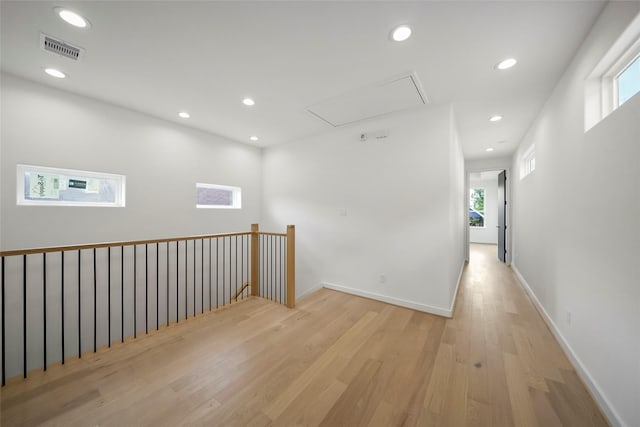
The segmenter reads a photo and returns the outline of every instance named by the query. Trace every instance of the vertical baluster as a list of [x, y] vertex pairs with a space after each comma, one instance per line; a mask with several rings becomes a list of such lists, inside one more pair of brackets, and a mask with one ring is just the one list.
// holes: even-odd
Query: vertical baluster
[[124, 343], [124, 266], [125, 268], [124, 261], [124, 246], [121, 246], [121, 342]]
[[185, 272], [184, 270], [185, 276], [185, 319], [189, 318], [188, 317], [188, 242], [189, 241], [185, 240], [185, 265], [184, 263]]
[[216, 238], [216, 309], [218, 309], [219, 305], [219, 250], [218, 252], [219, 244], [219, 238]]
[[134, 256], [133, 285], [133, 333], [134, 339], [137, 338], [137, 245], [135, 243], [133, 246], [134, 252]]
[[274, 300], [276, 299], [275, 290], [275, 236], [272, 236], [271, 239], [271, 274], [272, 278], [271, 287], [271, 299]]
[[223, 270], [222, 279], [223, 301], [223, 307], [226, 303], [225, 287], [226, 273], [226, 237], [222, 236], [222, 244], [223, 242], [222, 249], [222, 262]]
[[111, 313], [111, 245], [108, 248], [108, 296], [107, 300], [108, 304], [108, 332], [108, 348], [112, 347], [111, 346]]
[[284, 243], [283, 254], [283, 285], [284, 289], [285, 305], [288, 301], [287, 296], [287, 276], [288, 272], [287, 267], [287, 250], [288, 246], [287, 237], [286, 235], [283, 239]]
[[170, 260], [169, 253], [169, 241], [167, 241], [166, 244], [166, 267], [167, 271], [166, 276], [166, 306], [167, 304], [166, 311], [166, 324], [168, 328], [170, 321], [169, 315], [170, 317], [169, 296], [170, 291], [169, 288], [169, 274], [170, 276], [169, 267]]
[[23, 377], [27, 379], [27, 310], [27, 255], [23, 255]]
[[176, 241], [176, 323], [179, 323], [179, 255], [179, 241]]
[[65, 300], [64, 289], [64, 271], [65, 267], [64, 256], [64, 251], [61, 251], [61, 362], [63, 366], [65, 363], [65, 319], [64, 304]]
[[283, 304], [282, 303], [282, 271], [281, 267], [282, 255], [282, 236], [278, 236], [277, 243], [278, 241], [278, 273], [279, 303]]
[[273, 279], [272, 281], [273, 273], [272, 265], [273, 263], [273, 254], [272, 250], [273, 242], [273, 236], [269, 234], [268, 239], [268, 243], [267, 247], [268, 255], [268, 269], [267, 267], [268, 275], [268, 291], [269, 299], [273, 301]]
[[213, 299], [212, 298], [212, 264], [211, 266], [212, 258], [212, 251], [211, 253], [212, 247], [212, 239], [210, 238], [208, 239], [209, 243], [209, 295], [210, 299], [209, 312], [210, 310], [211, 312]]
[[196, 314], [196, 262], [196, 239], [194, 239], [193, 242], [193, 315], [195, 318]]
[[148, 334], [148, 279], [148, 244], [145, 244], [145, 334]]
[[234, 279], [235, 285], [235, 298], [237, 302], [238, 294], [238, 237], [236, 234], [235, 239], [235, 281]]
[[82, 357], [81, 333], [82, 330], [81, 325], [81, 266], [81, 250], [78, 250], [78, 358]]
[[47, 295], [46, 278], [46, 252], [43, 252], [43, 370], [46, 371], [47, 369], [47, 326], [46, 322], [47, 318], [46, 295]]
[[96, 248], [93, 248], [93, 290], [94, 301], [93, 312], [94, 317], [93, 322], [93, 330], [94, 346], [93, 344], [94, 354], [97, 350], [97, 285], [96, 262]]
[[279, 291], [279, 303], [283, 304], [282, 303], [282, 268], [281, 264], [282, 260], [282, 236], [279, 236], [278, 239], [278, 282], [277, 280]]
[[157, 241], [156, 246], [156, 330], [159, 330], [159, 244]]
[[1, 305], [2, 325], [1, 337], [2, 343], [2, 386], [5, 386], [6, 382], [6, 372], [5, 341], [5, 325], [6, 321], [5, 314], [5, 257], [1, 257], [1, 262], [2, 274], [1, 279], [2, 307]]
[[201, 314], [205, 313], [204, 312], [204, 239], [201, 239]]
[[242, 291], [242, 299], [244, 299], [244, 240], [245, 236], [241, 234], [241, 269], [240, 267], [241, 274], [241, 278], [240, 282]]

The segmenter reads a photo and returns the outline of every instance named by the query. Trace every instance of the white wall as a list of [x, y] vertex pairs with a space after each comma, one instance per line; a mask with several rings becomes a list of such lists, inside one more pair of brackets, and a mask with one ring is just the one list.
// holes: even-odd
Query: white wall
[[473, 159], [465, 160], [465, 169], [469, 172], [477, 172], [491, 170], [506, 170], [510, 168], [512, 160], [511, 157], [495, 157], [497, 158], [479, 159]]
[[[260, 196], [261, 154], [260, 149], [228, 140], [135, 112], [24, 80], [11, 75], [2, 74], [1, 109], [1, 200], [1, 249], [9, 249], [107, 241], [129, 240], [248, 230], [260, 217]], [[16, 206], [16, 167], [18, 163], [121, 174], [127, 176], [126, 208]], [[242, 187], [243, 208], [239, 210], [195, 209], [195, 185], [197, 181]]]
[[485, 188], [485, 218], [484, 227], [470, 227], [469, 232], [470, 242], [477, 243], [498, 244], [498, 238], [498, 178], [496, 174], [495, 177], [483, 179], [470, 179], [470, 188]]
[[[261, 150], [84, 97], [64, 92], [2, 73], [1, 102], [1, 180], [0, 237], [3, 250], [82, 243], [160, 238], [250, 230], [250, 224], [260, 220]], [[108, 264], [106, 249], [97, 250], [95, 280], [92, 251], [84, 251], [81, 257], [82, 281], [77, 283], [78, 253], [66, 253], [64, 287], [65, 357], [76, 357], [79, 339], [83, 352], [92, 351], [94, 340], [101, 346], [145, 330], [148, 322], [153, 330], [158, 323], [176, 320], [175, 307], [180, 317], [229, 299], [231, 288], [226, 293], [210, 284], [212, 256], [214, 268], [219, 263], [205, 242], [190, 242], [186, 249], [183, 241], [178, 255], [174, 246], [138, 246], [136, 256], [138, 267], [134, 275], [133, 246], [125, 249], [124, 266], [120, 264], [121, 250], [114, 247], [112, 264]], [[22, 287], [22, 257], [7, 257], [5, 268], [6, 376], [10, 378], [22, 373], [23, 303], [27, 303], [27, 370], [41, 368], [43, 364], [44, 305], [47, 301], [47, 357], [49, 363], [62, 360], [62, 273], [59, 253], [47, 256], [47, 290], [44, 296], [42, 256], [28, 256], [26, 297]], [[17, 163], [123, 174], [127, 177], [126, 208], [16, 206], [16, 167]], [[195, 182], [226, 184], [243, 188], [242, 210], [195, 209]], [[108, 322], [107, 300], [112, 302], [112, 317]], [[97, 302], [95, 337], [94, 332], [94, 297]], [[137, 311], [134, 317], [133, 295], [137, 296]], [[148, 267], [145, 256], [148, 249], [150, 258]], [[228, 262], [232, 261], [230, 240]], [[144, 300], [149, 301], [148, 313]]]
[[[446, 314], [464, 257], [464, 223], [463, 219], [464, 167], [460, 148], [451, 130], [451, 112], [449, 106], [418, 110], [343, 128], [293, 143], [267, 148], [263, 156], [263, 223], [273, 229], [280, 229], [288, 223], [296, 224], [297, 290], [299, 296], [324, 284], [332, 284], [359, 293], [428, 311]], [[358, 135], [364, 131], [373, 131], [388, 128], [389, 135], [387, 139], [359, 142]]]
[[[584, 133], [584, 80], [640, 9], [640, 2], [610, 2], [603, 12], [522, 143], [513, 161], [514, 179], [514, 267], [549, 317], [560, 340], [570, 352], [581, 373], [614, 424], [640, 426], [640, 276], [638, 268], [640, 257], [640, 166], [640, 96], [637, 95], [589, 131]], [[536, 171], [522, 180], [518, 179], [519, 157], [533, 142], [536, 147]]]
[[450, 200], [449, 209], [449, 231], [450, 235], [449, 244], [450, 257], [449, 268], [449, 313], [452, 317], [455, 298], [460, 281], [468, 247], [466, 242], [467, 222], [467, 216], [466, 209], [468, 197], [465, 188], [466, 179], [464, 158], [460, 142], [454, 110], [451, 107], [449, 123], [450, 127], [449, 160], [449, 196]]

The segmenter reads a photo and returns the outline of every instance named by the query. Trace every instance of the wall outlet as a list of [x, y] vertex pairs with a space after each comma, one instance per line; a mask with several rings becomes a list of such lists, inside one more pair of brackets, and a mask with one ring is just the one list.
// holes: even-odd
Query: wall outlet
[[566, 314], [566, 321], [568, 325], [571, 325], [572, 317], [572, 313], [569, 311], [567, 311]]
[[341, 216], [347, 216], [347, 209], [345, 208], [338, 208], [338, 215]]
[[386, 283], [386, 276], [383, 274], [382, 273], [379, 277], [379, 283]]

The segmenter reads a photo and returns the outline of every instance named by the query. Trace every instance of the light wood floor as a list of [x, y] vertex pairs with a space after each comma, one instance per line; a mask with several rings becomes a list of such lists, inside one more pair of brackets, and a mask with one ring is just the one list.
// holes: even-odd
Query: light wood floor
[[515, 281], [509, 268], [495, 260], [495, 246], [474, 244], [460, 290], [454, 318], [447, 319], [324, 289], [302, 300], [294, 311], [261, 299], [253, 299], [139, 339], [30, 376], [29, 380], [15, 380], [1, 391], [1, 426], [26, 425], [93, 426], [165, 426], [188, 425], [225, 426], [361, 426], [430, 426], [581, 426], [606, 425], [606, 422], [532, 304]]

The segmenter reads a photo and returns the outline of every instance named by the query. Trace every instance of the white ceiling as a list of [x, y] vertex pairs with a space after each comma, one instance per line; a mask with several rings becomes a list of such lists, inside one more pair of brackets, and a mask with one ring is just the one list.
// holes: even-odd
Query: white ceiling
[[497, 180], [498, 175], [499, 175], [502, 170], [496, 170], [494, 171], [490, 171], [474, 172], [469, 174], [469, 178], [471, 181], [484, 180]]
[[[354, 2], [271, 2], [267, 1], [205, 2], [132, 2], [42, 2], [1, 1], [1, 66], [3, 71], [247, 143], [251, 134], [260, 136], [259, 146], [292, 141], [330, 130], [332, 126], [307, 112], [309, 106], [401, 74], [415, 71], [430, 102], [427, 106], [453, 103], [466, 159], [511, 155], [604, 5], [603, 1], [402, 2], [398, 1]], [[41, 50], [38, 44], [40, 31], [87, 49], [83, 60], [77, 63]], [[91, 20], [91, 29], [76, 29], [55, 16], [53, 6], [68, 6]], [[407, 42], [390, 42], [389, 31], [401, 22], [411, 25], [414, 34]], [[515, 68], [500, 72], [492, 67], [507, 56], [519, 59]], [[45, 67], [56, 67], [68, 73], [68, 79], [56, 80], [42, 73]], [[255, 99], [256, 105], [248, 108], [240, 102], [246, 95]], [[505, 116], [503, 121], [491, 124], [487, 119], [495, 113]], [[181, 109], [190, 112], [191, 120], [176, 117]], [[496, 149], [490, 153], [484, 152], [489, 145]]]

